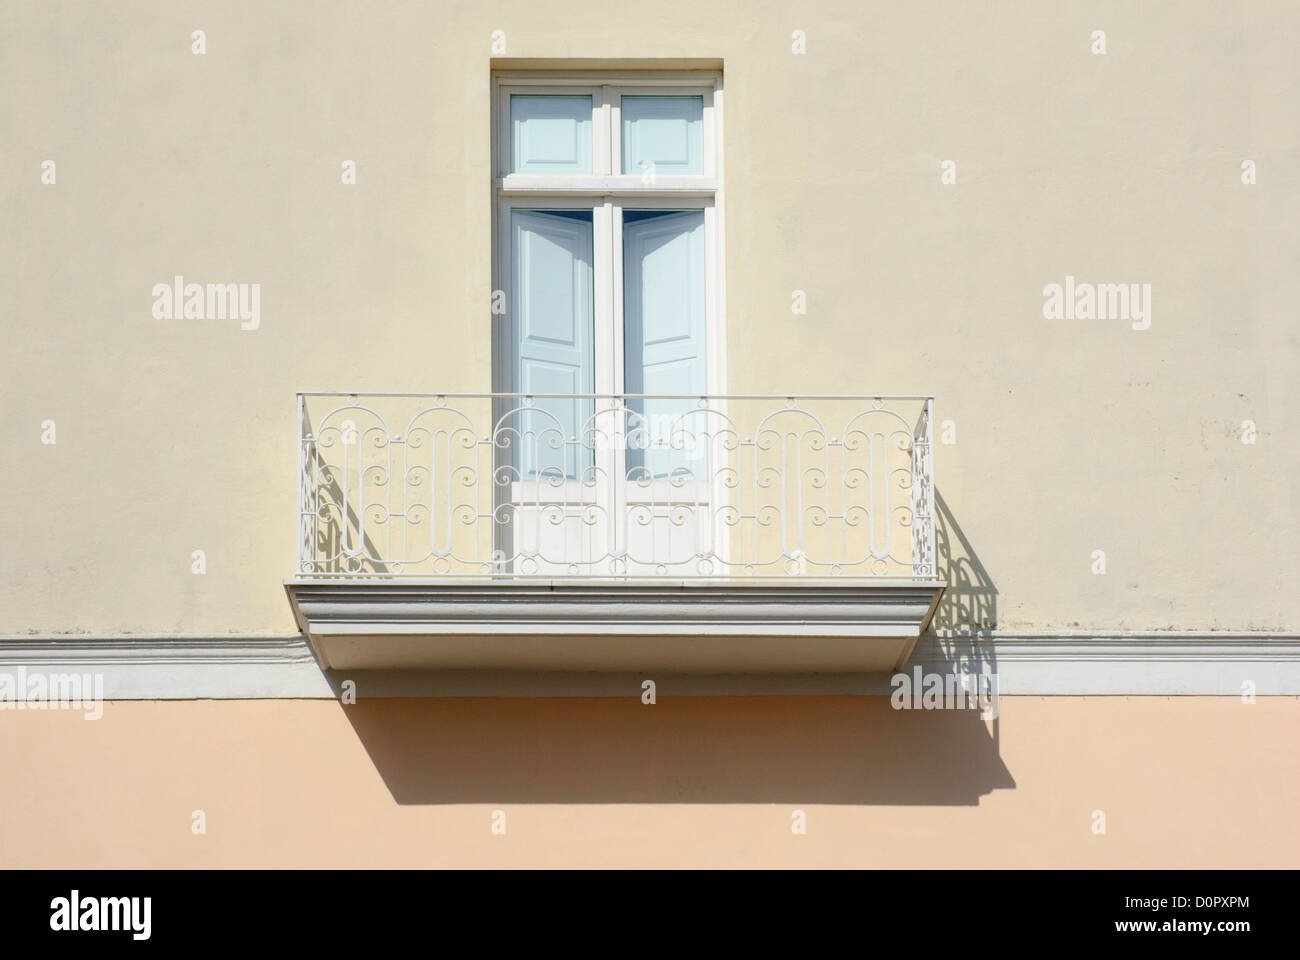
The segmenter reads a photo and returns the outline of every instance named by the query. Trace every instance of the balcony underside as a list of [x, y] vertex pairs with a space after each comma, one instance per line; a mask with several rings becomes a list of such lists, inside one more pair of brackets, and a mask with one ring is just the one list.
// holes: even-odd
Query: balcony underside
[[323, 666], [336, 670], [431, 668], [464, 669], [670, 671], [676, 673], [888, 672], [902, 664], [931, 620], [945, 584], [939, 580], [857, 582], [800, 580], [796, 583], [651, 581], [576, 582], [507, 580], [463, 583], [421, 583], [374, 579], [298, 578], [284, 583], [296, 617]]

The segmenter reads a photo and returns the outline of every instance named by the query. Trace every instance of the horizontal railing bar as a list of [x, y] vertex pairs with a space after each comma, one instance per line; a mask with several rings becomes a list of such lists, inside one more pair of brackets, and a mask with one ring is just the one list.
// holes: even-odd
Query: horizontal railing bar
[[441, 398], [462, 399], [650, 399], [723, 400], [827, 400], [846, 401], [869, 400], [932, 400], [934, 395], [918, 394], [682, 394], [586, 393], [513, 393], [403, 392], [329, 391], [299, 391], [297, 395], [303, 397]]
[[537, 585], [554, 583], [569, 586], [580, 585], [588, 581], [608, 581], [636, 585], [690, 585], [734, 587], [749, 584], [769, 586], [797, 584], [812, 587], [822, 586], [865, 585], [912, 587], [921, 582], [944, 582], [934, 575], [892, 576], [861, 574], [848, 574], [836, 576], [800, 576], [765, 574], [742, 574], [701, 576], [672, 572], [661, 575], [592, 573], [566, 574], [554, 572], [530, 574], [509, 572], [501, 573], [451, 573], [432, 576], [426, 573], [384, 572], [315, 572], [287, 578], [285, 582], [306, 583], [340, 580], [386, 582], [400, 581], [407, 586], [429, 586], [456, 581], [483, 584], [510, 582], [526, 582]]

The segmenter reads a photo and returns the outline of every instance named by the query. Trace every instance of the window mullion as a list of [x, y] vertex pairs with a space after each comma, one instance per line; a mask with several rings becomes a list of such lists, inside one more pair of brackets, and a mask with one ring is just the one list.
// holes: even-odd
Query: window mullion
[[610, 89], [607, 84], [593, 89], [593, 100], [595, 116], [593, 127], [593, 136], [594, 153], [592, 170], [596, 176], [609, 176], [611, 172], [611, 145], [613, 136], [611, 122], [611, 100]]
[[622, 169], [621, 110], [621, 88], [605, 87], [609, 107], [610, 161], [610, 175], [622, 175]]
[[[595, 381], [597, 394], [616, 394], [622, 391], [621, 348], [621, 301], [618, 234], [621, 230], [621, 211], [608, 196], [594, 207], [597, 312], [595, 338]], [[606, 398], [597, 401], [595, 407], [597, 468], [595, 497], [599, 515], [605, 518], [605, 554], [616, 557], [624, 550], [623, 497], [621, 478], [625, 475], [625, 460], [622, 417], [617, 402]]]
[[598, 393], [615, 393], [615, 382], [612, 368], [614, 324], [613, 318], [615, 295], [613, 280], [613, 228], [612, 205], [606, 200], [595, 203], [593, 208], [594, 224], [595, 295], [596, 299], [595, 324], [595, 388]]
[[625, 393], [625, 367], [623, 279], [623, 204], [618, 201], [609, 201], [611, 214], [611, 286], [613, 295], [611, 306], [612, 341], [611, 364], [613, 375], [613, 392]]

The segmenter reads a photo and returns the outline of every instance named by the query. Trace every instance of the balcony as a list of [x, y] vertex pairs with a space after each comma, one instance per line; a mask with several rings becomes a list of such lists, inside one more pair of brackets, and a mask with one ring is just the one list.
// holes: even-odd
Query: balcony
[[882, 671], [902, 663], [931, 619], [944, 585], [936, 576], [931, 397], [299, 393], [297, 571], [285, 584], [296, 618], [324, 666], [336, 669], [390, 668], [663, 671], [712, 673]]

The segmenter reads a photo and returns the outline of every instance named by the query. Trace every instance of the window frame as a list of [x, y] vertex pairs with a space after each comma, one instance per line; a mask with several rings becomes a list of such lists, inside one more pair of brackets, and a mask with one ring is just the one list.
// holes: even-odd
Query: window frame
[[[593, 218], [593, 279], [595, 336], [594, 381], [596, 394], [624, 393], [622, 210], [627, 209], [702, 209], [705, 219], [706, 335], [706, 394], [725, 394], [725, 310], [722, 151], [723, 88], [720, 70], [624, 71], [511, 71], [492, 73], [491, 167], [492, 175], [492, 289], [503, 293], [507, 313], [492, 316], [492, 390], [501, 393], [518, 392], [513, 382], [512, 330], [509, 313], [512, 294], [510, 214], [513, 209], [591, 209]], [[510, 97], [514, 94], [592, 96], [592, 174], [509, 174], [512, 155]], [[621, 96], [702, 96], [702, 174], [664, 176], [621, 173]]]

